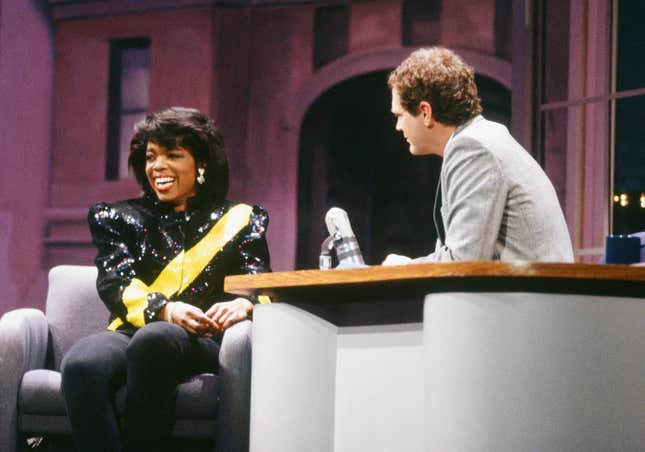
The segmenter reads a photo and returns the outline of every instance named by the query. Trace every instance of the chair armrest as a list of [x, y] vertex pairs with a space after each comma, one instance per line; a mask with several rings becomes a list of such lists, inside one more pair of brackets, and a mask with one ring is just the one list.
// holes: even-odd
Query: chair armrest
[[48, 337], [48, 324], [45, 316], [40, 310], [24, 308], [8, 312], [0, 318], [0, 382], [2, 382], [2, 391], [0, 391], [0, 438], [0, 450], [10, 452], [17, 451], [17, 402], [19, 386], [24, 373], [29, 370], [44, 367], [46, 358]]

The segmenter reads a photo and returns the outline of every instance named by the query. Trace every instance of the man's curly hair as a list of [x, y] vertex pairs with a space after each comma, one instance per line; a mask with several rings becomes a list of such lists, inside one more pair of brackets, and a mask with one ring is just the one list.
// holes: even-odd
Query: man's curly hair
[[449, 125], [460, 125], [482, 112], [481, 103], [475, 82], [473, 69], [469, 66], [455, 53], [445, 48], [439, 47], [434, 47], [416, 50], [391, 73], [388, 80], [388, 86], [399, 94], [403, 108], [415, 116], [419, 114], [419, 105], [421, 101], [426, 101], [431, 105], [433, 115], [438, 122]]

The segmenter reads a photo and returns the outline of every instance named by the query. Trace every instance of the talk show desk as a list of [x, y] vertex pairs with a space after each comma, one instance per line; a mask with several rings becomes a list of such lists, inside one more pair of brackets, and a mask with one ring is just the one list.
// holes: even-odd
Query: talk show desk
[[227, 277], [225, 291], [242, 295], [269, 295], [273, 303], [255, 306], [254, 319], [251, 433], [251, 451], [336, 451], [570, 451], [643, 450], [645, 438], [645, 267], [614, 265], [480, 262], [464, 262], [324, 271], [312, 270]]

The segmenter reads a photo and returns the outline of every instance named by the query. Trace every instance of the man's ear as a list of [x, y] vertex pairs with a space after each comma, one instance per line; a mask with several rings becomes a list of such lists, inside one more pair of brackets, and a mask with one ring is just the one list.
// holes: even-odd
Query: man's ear
[[432, 108], [430, 104], [426, 101], [421, 101], [419, 105], [419, 112], [423, 117], [424, 125], [426, 125], [426, 127], [431, 127], [434, 123], [434, 121], [432, 115]]

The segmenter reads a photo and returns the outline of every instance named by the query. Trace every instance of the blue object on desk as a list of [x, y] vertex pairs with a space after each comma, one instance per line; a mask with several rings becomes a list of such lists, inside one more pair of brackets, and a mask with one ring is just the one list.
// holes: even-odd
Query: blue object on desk
[[641, 237], [625, 235], [608, 235], [606, 238], [605, 262], [609, 264], [627, 264], [638, 263], [641, 259]]

